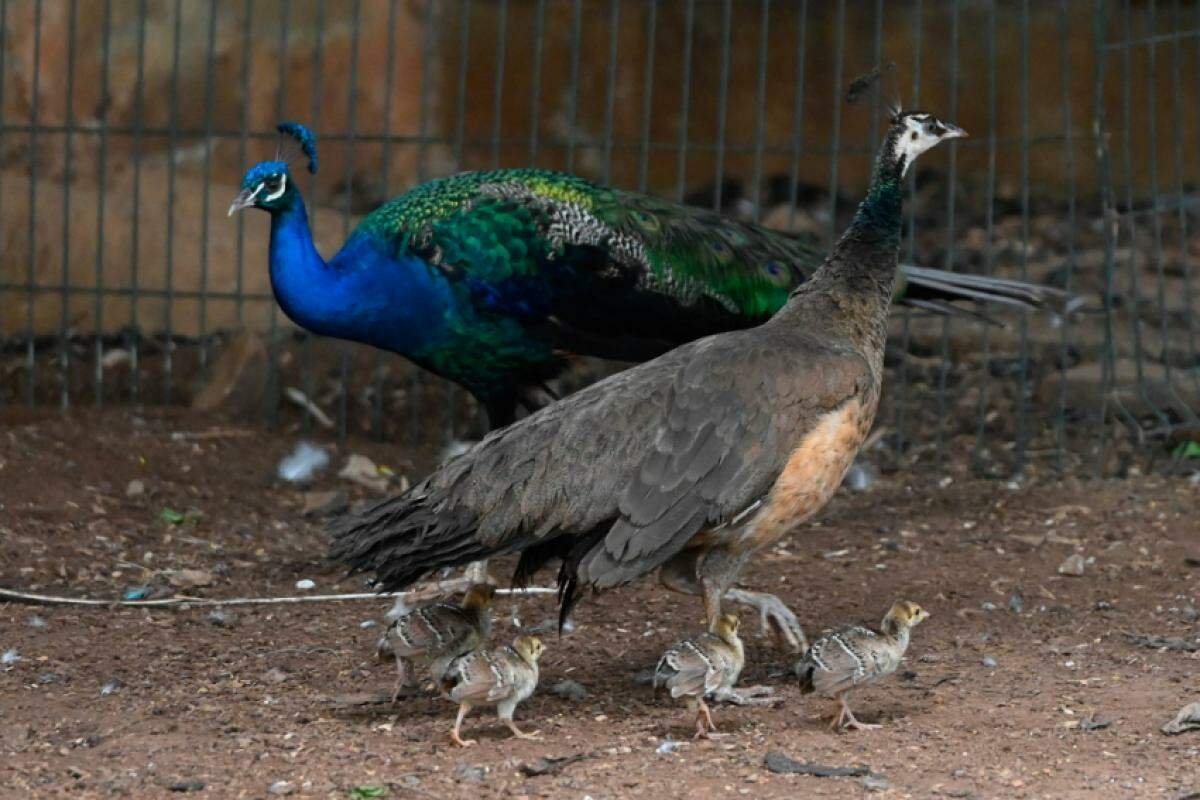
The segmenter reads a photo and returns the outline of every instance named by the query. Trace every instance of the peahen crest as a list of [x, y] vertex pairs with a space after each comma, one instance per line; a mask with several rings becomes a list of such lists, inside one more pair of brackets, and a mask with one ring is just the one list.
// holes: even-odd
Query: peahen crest
[[302, 124], [295, 122], [282, 122], [277, 125], [277, 129], [281, 136], [279, 152], [276, 157], [282, 159], [287, 140], [283, 137], [289, 137], [299, 144], [301, 152], [308, 160], [308, 169], [310, 173], [316, 174], [318, 166], [318, 159], [316, 139], [315, 134], [308, 128]]

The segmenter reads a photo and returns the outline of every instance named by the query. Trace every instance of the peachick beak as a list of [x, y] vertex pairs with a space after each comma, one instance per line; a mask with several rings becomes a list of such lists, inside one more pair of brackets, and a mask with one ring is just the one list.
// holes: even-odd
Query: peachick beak
[[238, 194], [229, 208], [227, 216], [231, 216], [235, 213], [245, 208], [253, 205], [257, 194], [257, 190], [244, 189]]
[[963, 138], [968, 137], [968, 133], [963, 129], [952, 124], [946, 123], [942, 123], [946, 130], [946, 132], [943, 136], [943, 138]]

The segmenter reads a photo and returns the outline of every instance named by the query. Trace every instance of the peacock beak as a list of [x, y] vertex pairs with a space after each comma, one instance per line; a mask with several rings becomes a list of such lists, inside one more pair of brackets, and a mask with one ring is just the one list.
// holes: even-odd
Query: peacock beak
[[262, 184], [259, 185], [253, 189], [244, 189], [238, 194], [229, 208], [227, 216], [231, 216], [235, 213], [243, 209], [254, 205], [257, 197], [262, 188]]

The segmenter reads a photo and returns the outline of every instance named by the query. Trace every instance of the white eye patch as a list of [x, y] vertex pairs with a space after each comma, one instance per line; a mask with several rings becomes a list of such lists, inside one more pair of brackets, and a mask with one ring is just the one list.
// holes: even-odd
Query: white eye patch
[[[280, 175], [280, 184], [278, 190], [264, 198], [264, 201], [268, 202], [276, 200], [285, 193], [287, 186], [287, 175]], [[261, 189], [264, 184], [260, 184], [259, 188]]]

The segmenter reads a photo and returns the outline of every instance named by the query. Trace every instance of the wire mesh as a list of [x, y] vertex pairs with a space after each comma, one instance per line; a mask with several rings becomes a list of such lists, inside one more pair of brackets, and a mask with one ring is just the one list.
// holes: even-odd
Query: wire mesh
[[[1074, 313], [998, 312], [1007, 328], [896, 312], [881, 446], [892, 461], [951, 471], [964, 457], [978, 474], [1005, 476], [1039, 470], [1116, 472], [1200, 438], [1200, 375], [1193, 266], [1200, 169], [1200, 5], [1182, 0], [1060, 0], [1056, 3], [942, 0], [821, 4], [759, 0], [362, 0], [334, 4], [313, 0], [184, 3], [180, 0], [0, 0], [0, 209], [5, 240], [0, 266], [0, 403], [55, 404], [192, 403], [243, 336], [262, 341], [265, 387], [253, 409], [272, 425], [323, 427], [328, 416], [338, 436], [370, 435], [406, 444], [446, 441], [478, 429], [472, 398], [391, 354], [308, 336], [279, 313], [266, 272], [266, 226], [260, 217], [220, 213], [247, 166], [271, 154], [276, 120], [296, 117], [317, 131], [323, 149], [322, 172], [303, 186], [319, 248], [329, 256], [369, 209], [420, 182], [459, 170], [530, 165], [567, 171], [833, 241], [862, 190], [890, 94], [965, 124], [973, 135], [911, 174], [902, 257], [914, 264], [1051, 282], [1088, 301]], [[897, 65], [871, 103], [846, 104], [846, 82], [886, 61]], [[590, 365], [564, 381], [568, 390], [614, 367]]]

